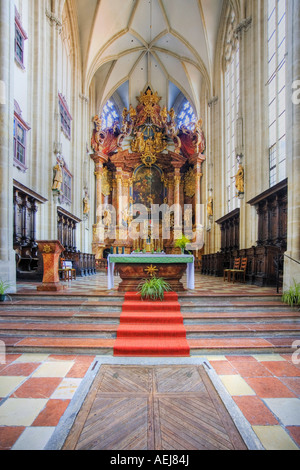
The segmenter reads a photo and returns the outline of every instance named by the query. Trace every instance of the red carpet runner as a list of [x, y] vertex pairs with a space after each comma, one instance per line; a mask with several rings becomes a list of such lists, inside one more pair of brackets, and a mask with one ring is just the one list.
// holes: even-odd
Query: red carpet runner
[[177, 293], [166, 293], [164, 301], [150, 302], [152, 301], [142, 301], [140, 296], [136, 293], [126, 293], [120, 318], [120, 324], [117, 331], [117, 337], [114, 347], [114, 356], [144, 356], [153, 357], [168, 356], [185, 357], [190, 356], [190, 349], [186, 337], [186, 331], [184, 326]]

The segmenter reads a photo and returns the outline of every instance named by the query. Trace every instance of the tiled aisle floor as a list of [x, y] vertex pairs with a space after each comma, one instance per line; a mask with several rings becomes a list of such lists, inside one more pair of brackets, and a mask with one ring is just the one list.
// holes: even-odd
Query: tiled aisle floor
[[[65, 356], [28, 354], [6, 355], [6, 363], [0, 366], [0, 449], [25, 450], [38, 450], [44, 448], [70, 403], [74, 394], [95, 358], [91, 356]], [[249, 422], [265, 449], [270, 450], [300, 450], [300, 364], [296, 364], [300, 358], [300, 351], [298, 355], [224, 356], [212, 356], [206, 357], [231, 396]]]

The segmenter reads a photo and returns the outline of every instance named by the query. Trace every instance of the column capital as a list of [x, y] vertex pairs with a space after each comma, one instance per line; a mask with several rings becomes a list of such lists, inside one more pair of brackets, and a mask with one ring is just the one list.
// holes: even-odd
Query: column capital
[[190, 156], [189, 162], [194, 165], [196, 171], [196, 175], [199, 175], [199, 173], [202, 173], [202, 163], [206, 160], [206, 156], [205, 156], [202, 154], [196, 154], [191, 157]]
[[95, 165], [99, 165], [102, 164], [107, 163], [108, 159], [107, 155], [106, 155], [102, 153], [95, 153], [91, 155], [91, 159], [94, 161]]

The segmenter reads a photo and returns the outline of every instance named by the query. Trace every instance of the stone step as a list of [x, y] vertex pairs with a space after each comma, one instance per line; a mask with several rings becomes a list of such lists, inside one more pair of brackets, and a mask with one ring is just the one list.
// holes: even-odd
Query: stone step
[[73, 337], [78, 336], [82, 337], [105, 338], [112, 338], [116, 337], [116, 332], [119, 324], [108, 324], [82, 323], [76, 324], [72, 323], [46, 323], [36, 322], [32, 323], [28, 322], [24, 323], [16, 323], [10, 322], [6, 323], [0, 322], [0, 336], [4, 337], [4, 335], [9, 336], [50, 336], [54, 334], [56, 336]]
[[280, 302], [271, 302], [273, 301], [265, 302], [256, 302], [256, 301], [244, 303], [243, 300], [239, 302], [226, 302], [218, 304], [216, 303], [205, 303], [199, 304], [185, 303], [181, 303], [181, 312], [201, 312], [205, 311], [214, 312], [225, 311], [234, 311], [242, 309], [251, 312], [258, 310], [267, 309], [274, 312], [281, 311], [289, 311], [290, 307]]
[[[0, 340], [5, 342], [7, 352], [21, 353], [26, 352], [48, 353], [112, 355], [123, 303], [124, 296], [91, 294], [85, 295], [80, 294], [68, 295], [64, 292], [56, 295], [22, 294], [13, 295], [10, 300], [0, 304]], [[185, 328], [192, 355], [221, 354], [232, 354], [279, 353], [294, 352], [293, 343], [300, 338], [300, 312], [282, 303], [280, 295], [249, 295], [233, 294], [208, 295], [178, 294]], [[162, 323], [162, 317], [169, 314], [162, 312], [158, 322]], [[137, 313], [132, 312], [132, 320]]]
[[[11, 337], [5, 339], [7, 353], [31, 353], [60, 354], [113, 355], [113, 350], [115, 339], [91, 338], [37, 337], [33, 338]], [[191, 355], [212, 355], [237, 354], [241, 355], [256, 354], [278, 354], [291, 353], [295, 351], [293, 344], [295, 340], [289, 337], [275, 338], [267, 338], [248, 337], [244, 338], [220, 338], [188, 339], [188, 343], [191, 350]], [[0, 335], [0, 340], [4, 339]]]
[[118, 302], [110, 301], [111, 302], [89, 301], [84, 300], [78, 301], [61, 301], [57, 300], [53, 301], [45, 301], [41, 303], [40, 301], [33, 301], [25, 300], [27, 301], [22, 301], [7, 303], [4, 305], [0, 305], [0, 315], [4, 312], [12, 312], [16, 310], [29, 311], [27, 312], [36, 311], [49, 310], [63, 312], [70, 311], [71, 307], [73, 311], [84, 311], [89, 310], [102, 311], [106, 311], [108, 310], [118, 312], [122, 310], [122, 302]]
[[[0, 337], [9, 336], [53, 336], [54, 333], [57, 336], [103, 338], [115, 338], [118, 326], [118, 323], [112, 324], [78, 323], [60, 323], [56, 322], [52, 323], [46, 322], [0, 322]], [[200, 324], [186, 325], [182, 330], [186, 332], [188, 338], [211, 338], [216, 336], [221, 337], [221, 336], [242, 337], [249, 336], [264, 337], [272, 335], [276, 337], [283, 336], [300, 336], [300, 324], [284, 323], [275, 324], [269, 323], [257, 324], [227, 324]], [[132, 334], [136, 334], [139, 328], [143, 332], [145, 331], [161, 329], [167, 331], [172, 335], [172, 328], [167, 324], [157, 322], [157, 326], [145, 323], [138, 326], [136, 324], [126, 323], [126, 330], [132, 330]]]
[[19, 310], [4, 313], [0, 313], [0, 326], [2, 322], [15, 322], [16, 320], [21, 322], [38, 322], [59, 323], [63, 322], [82, 323], [93, 323], [97, 322], [98, 324], [109, 323], [119, 323], [120, 313], [122, 312], [114, 312], [106, 311], [102, 312], [78, 311], [58, 311], [31, 310], [29, 311]]
[[[17, 319], [20, 321], [49, 321], [53, 322], [62, 321], [82, 322], [80, 321], [92, 322], [94, 321], [105, 322], [110, 319], [114, 322], [119, 320], [122, 308], [112, 311], [108, 308], [99, 311], [94, 309], [93, 310], [85, 309], [50, 309], [37, 308], [19, 309], [19, 305], [12, 309], [0, 309], [0, 322], [13, 321]], [[300, 322], [300, 312], [296, 309], [279, 309], [275, 311], [273, 309], [255, 310], [254, 311], [247, 309], [240, 310], [236, 309], [223, 309], [223, 311], [218, 310], [214, 311], [191, 311], [183, 312], [182, 315], [186, 324], [201, 323], [213, 323], [218, 322], [222, 323], [233, 322], [279, 322], [283, 321]], [[164, 315], [163, 311], [160, 315]]]
[[231, 310], [232, 311], [199, 312], [183, 312], [183, 316], [185, 324], [203, 323], [223, 323], [236, 322], [240, 323], [247, 322], [262, 322], [266, 323], [271, 322], [279, 322], [283, 321], [288, 322], [300, 322], [300, 314], [292, 310], [281, 311], [279, 310], [275, 312], [269, 309], [262, 311], [249, 311], [248, 309], [243, 311]]

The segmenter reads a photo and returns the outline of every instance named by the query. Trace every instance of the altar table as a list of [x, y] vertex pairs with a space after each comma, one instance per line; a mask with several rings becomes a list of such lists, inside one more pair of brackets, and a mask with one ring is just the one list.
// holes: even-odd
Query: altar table
[[194, 255], [177, 255], [155, 254], [141, 254], [119, 255], [110, 254], [108, 257], [108, 289], [114, 289], [114, 270], [116, 265], [122, 281], [118, 289], [120, 292], [133, 291], [137, 289], [138, 285], [143, 279], [148, 278], [150, 272], [157, 277], [164, 278], [171, 286], [174, 291], [183, 291], [185, 290], [181, 282], [182, 275], [187, 274], [187, 289], [194, 289]]

